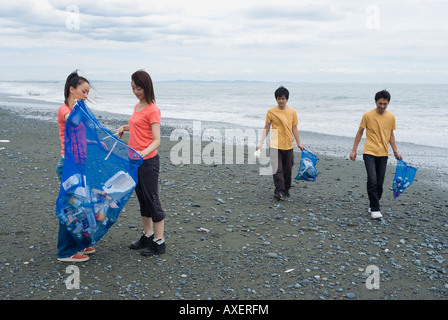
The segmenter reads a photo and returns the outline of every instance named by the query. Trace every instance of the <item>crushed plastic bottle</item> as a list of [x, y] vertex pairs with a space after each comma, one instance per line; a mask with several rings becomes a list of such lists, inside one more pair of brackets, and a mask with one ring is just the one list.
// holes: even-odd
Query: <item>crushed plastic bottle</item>
[[62, 186], [66, 192], [68, 192], [78, 186], [81, 182], [81, 175], [79, 174], [75, 174], [71, 176], [62, 183]]

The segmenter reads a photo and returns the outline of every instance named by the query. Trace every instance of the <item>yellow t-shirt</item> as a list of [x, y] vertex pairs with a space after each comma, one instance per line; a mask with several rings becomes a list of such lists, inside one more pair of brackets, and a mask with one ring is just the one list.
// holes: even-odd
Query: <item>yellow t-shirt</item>
[[270, 142], [270, 147], [282, 150], [289, 150], [294, 148], [293, 142], [294, 138], [292, 132], [292, 128], [294, 125], [298, 125], [298, 120], [296, 111], [292, 108], [288, 107], [284, 110], [282, 110], [277, 106], [268, 110], [266, 118], [266, 122], [271, 124], [272, 128]]
[[375, 156], [389, 156], [389, 149], [388, 145], [390, 140], [391, 132], [396, 129], [396, 125], [395, 118], [394, 114], [386, 110], [384, 114], [381, 115], [377, 113], [376, 109], [372, 109], [364, 114], [361, 121], [360, 127], [366, 129], [366, 144], [365, 142], [363, 153]]

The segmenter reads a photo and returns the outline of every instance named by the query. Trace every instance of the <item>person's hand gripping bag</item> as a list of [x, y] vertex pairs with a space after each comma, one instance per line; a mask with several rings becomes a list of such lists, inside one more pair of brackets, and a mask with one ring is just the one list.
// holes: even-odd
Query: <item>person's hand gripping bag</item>
[[395, 199], [409, 187], [413, 183], [417, 168], [407, 165], [403, 160], [397, 159], [397, 166], [394, 178], [393, 185], [393, 198]]
[[316, 165], [319, 158], [315, 155], [305, 149], [303, 149], [300, 161], [300, 165], [298, 173], [296, 177], [295, 176], [295, 180], [316, 181], [317, 173]]

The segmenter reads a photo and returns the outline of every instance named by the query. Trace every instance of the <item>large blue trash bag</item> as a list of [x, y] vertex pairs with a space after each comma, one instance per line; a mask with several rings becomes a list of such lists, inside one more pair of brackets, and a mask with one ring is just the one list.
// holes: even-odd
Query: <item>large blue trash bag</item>
[[417, 168], [407, 165], [403, 160], [397, 159], [397, 166], [392, 187], [393, 187], [393, 199], [397, 198], [406, 189], [413, 183], [415, 175], [417, 171]]
[[120, 212], [123, 208], [133, 192], [138, 181], [138, 167], [142, 164], [143, 160], [135, 150], [129, 147], [101, 125], [83, 101], [78, 101], [67, 119], [65, 129], [65, 156], [60, 190], [56, 204], [56, 214], [58, 218], [83, 249], [94, 244], [105, 235], [111, 226], [116, 222]]
[[305, 149], [303, 149], [300, 161], [300, 165], [298, 173], [294, 180], [297, 180], [316, 181], [317, 174], [317, 170], [316, 165], [319, 158], [315, 155]]

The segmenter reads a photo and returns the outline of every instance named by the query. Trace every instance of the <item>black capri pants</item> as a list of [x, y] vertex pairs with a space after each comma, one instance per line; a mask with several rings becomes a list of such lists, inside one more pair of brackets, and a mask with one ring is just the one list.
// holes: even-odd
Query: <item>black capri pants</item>
[[138, 169], [138, 182], [135, 190], [140, 206], [141, 216], [152, 218], [153, 222], [160, 222], [166, 217], [161, 205], [158, 194], [159, 162], [159, 154], [149, 159], [144, 160], [142, 164]]

